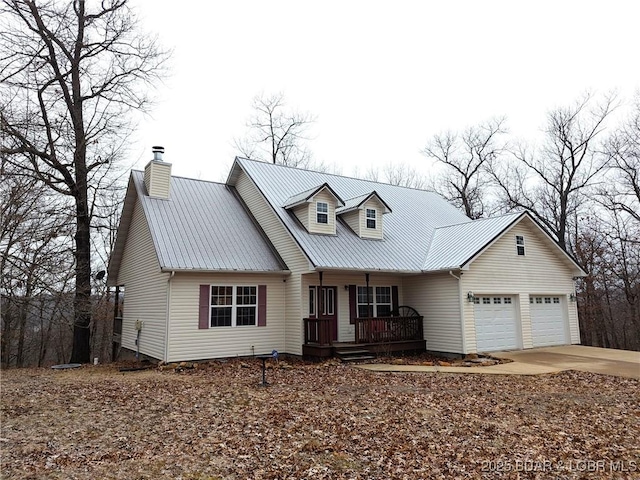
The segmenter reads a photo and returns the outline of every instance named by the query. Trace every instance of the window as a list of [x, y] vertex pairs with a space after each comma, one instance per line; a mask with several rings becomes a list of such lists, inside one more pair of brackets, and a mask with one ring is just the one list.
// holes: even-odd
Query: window
[[545, 297], [544, 299], [544, 303], [547, 304], [551, 304], [551, 298], [549, 297]]
[[480, 297], [474, 297], [473, 299], [473, 303], [476, 304], [480, 304]]
[[512, 298], [510, 297], [504, 297], [504, 303], [507, 304], [511, 304], [512, 302]]
[[310, 287], [309, 290], [309, 316], [316, 316], [316, 291], [315, 287]]
[[491, 301], [490, 297], [482, 297], [482, 303], [485, 304], [490, 304], [491, 302]]
[[501, 304], [501, 297], [494, 297], [493, 302], [495, 304]]
[[375, 229], [376, 227], [376, 210], [374, 209], [368, 209], [367, 207], [366, 212], [366, 227], [370, 229]]
[[522, 256], [526, 255], [525, 254], [525, 245], [524, 236], [516, 235], [516, 237], [517, 255]]
[[[367, 286], [357, 286], [357, 310], [359, 318], [382, 317], [390, 316], [393, 307], [392, 300], [392, 291], [391, 287], [387, 286], [369, 287], [369, 304], [368, 306], [367, 295]], [[370, 305], [370, 311], [366, 310]], [[375, 289], [375, 296], [374, 293], [374, 287]]]
[[536, 304], [542, 304], [542, 297], [537, 297], [535, 298]]
[[257, 311], [257, 286], [211, 286], [211, 310], [210, 327], [251, 326], [256, 325]]
[[328, 204], [325, 202], [316, 202], [317, 223], [322, 224], [328, 224]]
[[560, 302], [560, 298], [558, 297], [553, 297], [553, 303], [555, 304], [559, 304]]

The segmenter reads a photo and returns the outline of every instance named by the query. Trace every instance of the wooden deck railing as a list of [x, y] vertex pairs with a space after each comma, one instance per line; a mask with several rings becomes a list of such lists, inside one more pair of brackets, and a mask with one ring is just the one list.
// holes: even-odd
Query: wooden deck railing
[[[414, 316], [412, 317], [355, 318], [355, 343], [381, 343], [397, 341], [424, 340], [423, 329], [423, 316]], [[325, 318], [321, 319], [315, 318], [304, 318], [304, 340], [306, 344], [331, 345], [331, 339], [330, 320]]]
[[397, 341], [420, 340], [424, 340], [423, 329], [423, 316], [403, 317], [392, 317], [362, 318], [355, 318], [355, 343], [381, 343]]
[[304, 318], [304, 334], [305, 344], [308, 344], [312, 343], [322, 345], [331, 345], [331, 340], [330, 319], [324, 318]]

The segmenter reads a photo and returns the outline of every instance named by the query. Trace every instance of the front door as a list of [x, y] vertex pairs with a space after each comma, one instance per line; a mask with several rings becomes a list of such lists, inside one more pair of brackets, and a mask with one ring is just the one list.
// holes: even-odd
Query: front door
[[309, 318], [320, 318], [327, 319], [329, 323], [329, 332], [331, 341], [337, 341], [338, 337], [337, 318], [337, 287], [329, 287], [323, 286], [321, 290], [319, 286], [310, 286], [309, 295], [310, 300], [309, 307]]

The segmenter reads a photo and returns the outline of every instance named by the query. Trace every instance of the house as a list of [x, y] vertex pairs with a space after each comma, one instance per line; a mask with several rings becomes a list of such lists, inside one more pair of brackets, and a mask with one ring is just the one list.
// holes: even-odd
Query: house
[[580, 343], [573, 279], [586, 274], [527, 211], [472, 221], [435, 193], [236, 158], [225, 184], [171, 176], [171, 164], [162, 160], [162, 151], [158, 148], [143, 172], [132, 171], [108, 274], [108, 284], [124, 290], [124, 305], [117, 333], [123, 347], [166, 362], [259, 354], [275, 351], [298, 355], [332, 355], [336, 346], [348, 343], [389, 348], [410, 348], [458, 354]]

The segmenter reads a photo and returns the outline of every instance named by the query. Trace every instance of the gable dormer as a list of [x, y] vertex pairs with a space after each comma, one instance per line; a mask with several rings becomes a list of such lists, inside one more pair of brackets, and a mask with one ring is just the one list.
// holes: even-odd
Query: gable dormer
[[337, 209], [337, 213], [360, 238], [383, 239], [383, 215], [392, 212], [391, 208], [384, 201], [374, 190], [373, 192], [356, 197], [345, 201], [345, 205]]
[[332, 235], [336, 235], [336, 210], [344, 206], [344, 202], [334, 190], [326, 183], [290, 197], [283, 206], [286, 209], [292, 211], [304, 226], [309, 233], [325, 234]]

